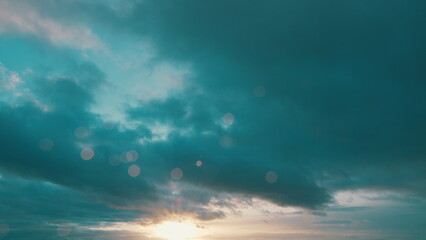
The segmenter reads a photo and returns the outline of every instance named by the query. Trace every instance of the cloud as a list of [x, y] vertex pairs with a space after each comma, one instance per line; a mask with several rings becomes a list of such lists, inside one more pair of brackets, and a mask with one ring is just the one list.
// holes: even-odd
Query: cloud
[[[32, 100], [22, 99], [19, 105], [10, 106], [8, 101], [1, 102], [0, 112], [1, 128], [0, 139], [4, 142], [0, 147], [2, 151], [0, 169], [7, 173], [11, 173], [22, 178], [51, 183], [70, 189], [95, 202], [104, 204], [114, 209], [126, 209], [138, 212], [147, 219], [161, 219], [178, 214], [203, 220], [225, 217], [225, 213], [220, 210], [211, 210], [208, 206], [213, 199], [223, 197], [213, 191], [205, 190], [183, 185], [170, 187], [171, 178], [169, 174], [171, 169], [150, 145], [141, 145], [139, 140], [156, 138], [143, 124], [134, 129], [127, 129], [119, 124], [109, 125], [101, 119], [99, 115], [90, 112], [89, 106], [94, 103], [93, 92], [105, 82], [104, 75], [91, 63], [82, 63], [75, 66], [73, 75], [51, 75], [49, 71], [26, 77], [27, 86], [35, 97], [51, 106], [51, 111], [42, 111]], [[130, 166], [138, 165], [141, 172], [135, 175], [130, 174]], [[138, 154], [129, 161], [129, 152]], [[197, 198], [188, 192], [190, 190], [197, 193]], [[90, 156], [84, 156], [86, 150], [91, 152]], [[31, 116], [31, 122], [26, 121]]]
[[[111, 152], [104, 150], [112, 139], [99, 142], [98, 135], [107, 134], [111, 136], [119, 134], [124, 137], [127, 133], [120, 133], [116, 130], [111, 130], [92, 128], [98, 124], [102, 124], [98, 118], [88, 112], [88, 107], [93, 101], [90, 91], [90, 84], [84, 84], [84, 81], [89, 81], [93, 84], [91, 77], [103, 79], [94, 68], [90, 68], [83, 78], [76, 75], [79, 81], [74, 81], [73, 77], [62, 77], [49, 80], [46, 76], [42, 77], [38, 76], [30, 80], [35, 84], [31, 90], [36, 97], [48, 103], [55, 110], [48, 112], [41, 111], [31, 102], [24, 102], [19, 106], [11, 107], [3, 102], [0, 112], [0, 117], [2, 121], [1, 130], [2, 128], [1, 139], [5, 140], [2, 146], [2, 168], [27, 178], [34, 178], [52, 182], [85, 191], [108, 195], [112, 198], [123, 194], [135, 199], [142, 194], [148, 198], [152, 195], [152, 189], [146, 182], [142, 181], [137, 183], [128, 178], [127, 168], [117, 172], [112, 166], [108, 167], [107, 160]], [[82, 169], [80, 153], [83, 148], [89, 146], [95, 150], [97, 160], [87, 164]], [[87, 138], [93, 138], [91, 143], [86, 143], [87, 139], [80, 140], [74, 136], [75, 129], [82, 126], [91, 127], [92, 134]], [[46, 151], [38, 146], [43, 139], [48, 139], [52, 142], [54, 147]], [[123, 142], [128, 148], [135, 140], [135, 133], [130, 133]], [[112, 181], [106, 186], [101, 178], [108, 178]], [[25, 124], [28, 115], [33, 119], [30, 124]], [[129, 190], [122, 189], [121, 184], [125, 184]], [[31, 136], [26, 136], [29, 132], [33, 132]], [[105, 176], [99, 178], [99, 174]], [[21, 152], [20, 149], [27, 149]], [[119, 182], [114, 182], [115, 178]]]
[[12, 1], [2, 1], [0, 4], [0, 33], [5, 34], [21, 34], [33, 36], [48, 41], [54, 45], [74, 48], [82, 50], [89, 49], [95, 50], [104, 48], [104, 45], [100, 39], [93, 33], [91, 29], [84, 25], [66, 25], [48, 17], [43, 16], [29, 5], [22, 2], [17, 4]]
[[[361, 71], [347, 77], [342, 73], [351, 72], [352, 67], [342, 66], [336, 68], [320, 67], [324, 64], [332, 65], [347, 58], [336, 54], [336, 44], [344, 50], [349, 49], [345, 42], [334, 38], [331, 43], [323, 39], [313, 42], [309, 38], [299, 34], [289, 24], [269, 29], [259, 29], [260, 33], [254, 33], [242, 27], [230, 32], [231, 26], [243, 26], [242, 20], [233, 20], [232, 14], [225, 14], [218, 23], [210, 20], [216, 17], [211, 13], [203, 14], [199, 22], [190, 20], [195, 16], [177, 5], [175, 15], [169, 15], [163, 5], [147, 2], [141, 6], [135, 5], [134, 14], [123, 20], [136, 22], [137, 16], [152, 15], [154, 28], [141, 28], [136, 24], [129, 24], [128, 30], [151, 38], [163, 58], [170, 58], [180, 62], [191, 62], [196, 73], [192, 85], [175, 94], [172, 98], [163, 97], [155, 101], [142, 101], [139, 106], [128, 109], [130, 120], [142, 122], [143, 134], [128, 130], [129, 139], [123, 138], [123, 145], [136, 144], [140, 139], [152, 137], [153, 128], [147, 130], [146, 125], [168, 126], [167, 141], [155, 142], [141, 147], [146, 159], [162, 159], [162, 168], [154, 164], [151, 169], [167, 169], [163, 177], [168, 175], [169, 169], [180, 167], [184, 173], [182, 181], [221, 191], [257, 196], [282, 205], [292, 205], [313, 208], [324, 206], [332, 200], [331, 192], [351, 188], [391, 188], [397, 190], [394, 183], [383, 179], [391, 176], [389, 172], [376, 169], [382, 160], [399, 162], [403, 156], [406, 164], [422, 164], [405, 154], [405, 145], [397, 136], [417, 134], [422, 128], [420, 119], [415, 119], [412, 114], [418, 107], [407, 102], [400, 102], [396, 112], [392, 93], [404, 86], [406, 91], [417, 95], [417, 90], [396, 80], [384, 87], [382, 79], [393, 78], [390, 74], [374, 71], [368, 76]], [[96, 116], [86, 112], [89, 105], [94, 104], [90, 91], [84, 90], [84, 85], [73, 80], [90, 77], [90, 73], [72, 78], [56, 79], [48, 85], [40, 84], [40, 96], [45, 96], [44, 100], [56, 105], [64, 112], [68, 111], [82, 119], [74, 127], [98, 125]], [[271, 9], [295, 6], [288, 3], [270, 3], [259, 9], [282, 17], [281, 22], [298, 16], [282, 16]], [[111, 145], [107, 135], [95, 127], [92, 131], [105, 137], [101, 140], [94, 134], [88, 142], [79, 144], [90, 146], [95, 143]], [[309, 36], [318, 34], [311, 21], [297, 21], [295, 26]], [[307, 63], [296, 60], [287, 64], [291, 69], [283, 71], [280, 64], [295, 58], [307, 58], [311, 54], [322, 58], [322, 64], [311, 60]], [[170, 87], [167, 66], [152, 81]], [[236, 118], [229, 128], [224, 129], [220, 119], [229, 112]], [[407, 175], [407, 179], [400, 183], [401, 189], [420, 190], [410, 183], [415, 180]], [[398, 120], [396, 114], [405, 114], [403, 119], [412, 127], [405, 129], [393, 122]], [[251, 48], [263, 40], [255, 36], [260, 35], [274, 42], [259, 49]], [[255, 9], [250, 6], [242, 6], [241, 19], [247, 19]], [[279, 180], [275, 183], [266, 182], [264, 175], [273, 170]], [[373, 167], [377, 180], [358, 172], [367, 167]], [[266, 95], [258, 96], [252, 92], [259, 85], [263, 86]], [[379, 116], [369, 101], [385, 106]], [[335, 23], [322, 30], [342, 29], [343, 23]], [[319, 14], [307, 6], [305, 14], [314, 13], [310, 18], [317, 19]], [[271, 17], [258, 19], [257, 24], [270, 24]], [[376, 52], [359, 56], [361, 59], [378, 57]], [[201, 159], [204, 164], [201, 170], [194, 167], [194, 162]], [[365, 46], [356, 44], [353, 48], [365, 48], [378, 43], [371, 41]], [[391, 139], [384, 141], [381, 132], [389, 131]], [[399, 61], [393, 58], [380, 64], [386, 66]], [[375, 88], [382, 86], [380, 95], [370, 95]], [[217, 3], [213, 9], [229, 9], [222, 3]], [[187, 1], [193, 8], [203, 10], [196, 2]], [[172, 38], [180, 42], [179, 48], [173, 48]], [[327, 52], [315, 52], [316, 47], [330, 50]], [[176, 85], [173, 89], [182, 83], [178, 74]], [[421, 148], [415, 147], [417, 155], [422, 154]], [[343, 5], [341, 11], [347, 11], [349, 6]], [[347, 20], [347, 24], [361, 25], [364, 23], [353, 23]], [[394, 31], [390, 30], [384, 34], [392, 36]], [[404, 100], [405, 92], [397, 92]], [[244, 41], [238, 36], [250, 36]], [[401, 62], [401, 71], [405, 71], [405, 65]], [[370, 142], [363, 141], [371, 134]], [[52, 87], [56, 92], [44, 91]], [[87, 70], [77, 69], [77, 74]], [[396, 174], [406, 174], [399, 169]], [[264, 59], [265, 64], [261, 64], [259, 59]], [[390, 155], [398, 156], [391, 160]], [[386, 51], [381, 47], [377, 51]], [[141, 85], [143, 91], [149, 91]], [[368, 161], [374, 157], [375, 162]]]
[[[49, 41], [54, 45], [80, 49], [97, 49], [103, 44], [84, 22], [120, 37], [102, 40], [126, 49], [133, 58], [119, 70], [110, 69], [118, 66], [90, 55], [83, 58], [66, 51], [50, 50], [34, 59], [43, 67], [24, 66], [15, 71], [12, 58], [6, 58], [0, 70], [1, 91], [8, 94], [0, 101], [0, 170], [29, 180], [53, 184], [76, 194], [94, 204], [98, 204], [121, 216], [118, 210], [123, 210], [123, 222], [135, 220], [132, 211], [138, 213], [149, 223], [179, 216], [202, 220], [218, 219], [240, 213], [239, 205], [256, 207], [250, 199], [261, 199], [283, 207], [291, 206], [310, 209], [313, 217], [328, 218], [317, 225], [339, 232], [338, 223], [348, 222], [367, 231], [374, 229], [388, 230], [401, 221], [392, 220], [381, 222], [382, 217], [394, 218], [387, 207], [376, 211], [369, 226], [362, 225], [366, 215], [363, 206], [333, 207], [336, 194], [345, 191], [365, 190], [397, 193], [386, 198], [417, 199], [412, 203], [423, 208], [425, 171], [426, 113], [422, 103], [426, 101], [423, 64], [426, 59], [422, 53], [426, 32], [418, 23], [424, 21], [425, 16], [418, 6], [425, 6], [420, 0], [404, 4], [397, 1], [376, 1], [371, 3], [324, 1], [320, 3], [308, 1], [270, 1], [263, 3], [252, 1], [225, 1], [203, 2], [192, 0], [169, 2], [160, 0], [135, 2], [121, 10], [120, 0], [108, 4], [65, 1], [63, 5], [48, 1], [43, 11], [28, 4], [1, 3], [0, 32], [24, 37], [33, 36]], [[156, 53], [138, 61], [139, 51], [132, 43], [141, 41], [151, 42]], [[124, 115], [123, 121], [111, 125], [104, 121], [106, 112], [117, 112]], [[410, 205], [394, 212], [408, 211], [406, 217], [422, 222]], [[112, 82], [109, 89], [113, 93], [123, 89], [126, 94], [109, 94], [101, 89]], [[115, 107], [111, 98], [118, 98], [127, 103]], [[102, 97], [105, 111], [94, 111]], [[21, 97], [12, 94], [25, 89], [30, 91]], [[413, 227], [414, 233], [405, 235], [414, 239], [420, 228]], [[25, 63], [25, 55], [17, 51], [15, 55]], [[336, 215], [354, 214], [356, 220]], [[28, 67], [32, 68], [32, 74], [23, 74]], [[128, 168], [136, 164], [140, 172]], [[52, 219], [67, 218], [53, 214]], [[179, 172], [179, 178], [172, 174], [174, 169]], [[133, 163], [134, 151], [139, 154]], [[304, 214], [289, 214], [294, 218]], [[36, 43], [29, 49], [40, 48]], [[42, 111], [45, 104], [50, 111]]]
[[[139, 72], [132, 79], [128, 79], [125, 86], [121, 86], [125, 89], [125, 94], [132, 95], [138, 100], [145, 102], [148, 102], [154, 100], [162, 100], [179, 93], [189, 86], [192, 75], [189, 66], [180, 66], [176, 64], [164, 62], [156, 63], [151, 68], [148, 73]], [[132, 88], [127, 87], [130, 84]]]
[[[426, 34], [417, 23], [425, 19], [415, 8], [425, 5], [417, 1], [404, 6], [410, 11], [403, 11], [397, 1], [388, 5], [381, 1], [367, 5], [353, 2], [337, 4], [333, 1], [314, 3], [307, 1], [273, 1], [263, 4], [220, 1], [206, 4], [188, 0], [177, 4], [147, 1], [135, 7], [133, 15], [128, 17], [128, 31], [148, 37], [155, 43], [161, 57], [192, 62], [195, 74], [194, 87], [175, 99], [174, 108], [169, 107], [169, 120], [162, 120], [233, 140], [233, 148], [201, 152], [202, 156], [220, 160], [222, 174], [228, 169], [239, 169], [247, 174], [247, 179], [256, 179], [251, 174], [261, 169], [257, 164], [270, 168], [262, 171], [290, 169], [291, 173], [278, 173], [278, 179], [282, 176], [299, 176], [332, 192], [348, 189], [370, 189], [408, 192], [424, 196], [423, 186], [425, 181], [422, 172], [424, 168], [424, 122], [426, 114], [420, 103], [424, 101], [424, 72], [419, 64], [426, 59], [418, 50]], [[174, 143], [188, 142], [188, 152], [198, 148], [196, 143], [214, 148], [217, 140], [195, 135], [188, 137], [176, 137]], [[235, 122], [228, 131], [219, 130], [214, 121], [231, 112], [235, 117]], [[141, 119], [149, 117], [148, 107], [142, 104], [139, 109], [129, 110], [131, 117]], [[235, 175], [219, 185], [225, 189], [243, 190], [255, 185], [246, 184], [238, 189], [230, 187], [238, 182]], [[261, 85], [266, 93], [259, 97], [252, 92]], [[376, 14], [384, 6], [395, 18], [385, 14]], [[157, 109], [173, 104], [165, 100], [163, 105], [157, 104]], [[190, 109], [191, 115], [183, 117], [184, 109]], [[319, 196], [320, 202], [327, 202], [330, 198]], [[184, 149], [171, 143], [171, 149]], [[402, 30], [406, 32], [404, 40], [400, 38]], [[161, 115], [161, 120], [167, 117], [166, 113]]]
[[81, 236], [86, 238], [89, 233], [85, 233], [85, 229], [89, 226], [97, 226], [102, 222], [131, 221], [136, 221], [140, 218], [141, 212], [119, 209], [110, 208], [104, 204], [95, 202], [90, 200], [79, 192], [52, 183], [27, 180], [22, 179], [6, 174], [0, 180], [0, 192], [3, 196], [1, 201], [0, 210], [3, 216], [8, 216], [8, 219], [0, 218], [0, 224], [7, 224], [9, 231], [5, 234], [4, 239], [26, 239], [30, 233], [33, 239], [52, 239], [59, 237], [72, 237]]
[[11, 71], [10, 71], [7, 69], [0, 63], [0, 75], [1, 73], [0, 81], [1, 79], [0, 85], [0, 89], [3, 91], [11, 91], [15, 90], [22, 80], [20, 78], [18, 73]]

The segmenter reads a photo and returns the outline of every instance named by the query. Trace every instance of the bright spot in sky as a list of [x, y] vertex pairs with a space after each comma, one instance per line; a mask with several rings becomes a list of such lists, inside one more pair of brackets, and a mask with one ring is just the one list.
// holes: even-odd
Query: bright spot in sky
[[133, 162], [137, 160], [139, 156], [138, 152], [134, 150], [130, 150], [132, 151], [129, 151], [126, 153], [126, 157], [128, 162]]
[[196, 165], [197, 167], [201, 167], [202, 166], [202, 162], [203, 161], [200, 160], [196, 161]]
[[179, 168], [174, 168], [171, 172], [171, 177], [175, 180], [180, 180], [178, 179], [182, 178], [183, 174], [183, 171]]
[[140, 174], [140, 170], [141, 171], [139, 166], [135, 164], [133, 165], [131, 165], [128, 169], [128, 174], [133, 177], [136, 177]]
[[235, 120], [235, 118], [233, 114], [231, 113], [226, 113], [223, 117], [223, 122], [226, 123], [224, 124], [228, 126], [232, 125]]
[[39, 145], [40, 149], [44, 151], [48, 151], [52, 149], [54, 145], [53, 141], [50, 139], [47, 138], [40, 140]]
[[93, 158], [94, 156], [94, 151], [90, 148], [86, 148], [82, 150], [81, 153], [81, 157], [85, 160], [89, 160]]
[[74, 132], [76, 137], [80, 139], [87, 137], [89, 134], [89, 130], [87, 128], [83, 127], [80, 127], [76, 128]]
[[165, 222], [155, 228], [154, 232], [156, 236], [167, 240], [188, 240], [194, 237], [197, 233], [197, 229], [194, 225], [185, 223], [175, 222]]
[[266, 181], [270, 183], [274, 183], [276, 182], [278, 178], [276, 173], [274, 171], [270, 171], [266, 173], [265, 177]]

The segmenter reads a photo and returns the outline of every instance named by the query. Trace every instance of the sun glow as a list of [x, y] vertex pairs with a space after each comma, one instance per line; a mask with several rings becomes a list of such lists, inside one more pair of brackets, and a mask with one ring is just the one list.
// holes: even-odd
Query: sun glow
[[177, 222], [165, 222], [155, 228], [154, 232], [156, 236], [164, 239], [171, 240], [188, 240], [194, 238], [197, 233], [197, 229], [194, 225], [185, 223]]

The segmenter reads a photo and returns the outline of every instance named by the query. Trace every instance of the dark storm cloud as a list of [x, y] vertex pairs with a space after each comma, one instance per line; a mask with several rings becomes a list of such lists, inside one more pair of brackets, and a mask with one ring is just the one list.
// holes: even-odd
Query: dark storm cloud
[[[129, 30], [151, 38], [164, 57], [193, 62], [197, 77], [196, 82], [203, 91], [203, 96], [198, 98], [192, 88], [179, 99], [151, 106], [161, 110], [161, 122], [169, 114], [168, 122], [184, 123], [197, 129], [212, 131], [219, 136], [228, 135], [235, 139], [235, 148], [221, 149], [210, 137], [194, 136], [187, 138], [188, 151], [182, 145], [185, 139], [168, 143], [184, 154], [181, 159], [189, 159], [199, 144], [203, 157], [216, 162], [209, 168], [218, 178], [196, 176], [192, 181], [233, 191], [249, 192], [278, 202], [311, 206], [328, 202], [327, 192], [313, 183], [316, 182], [330, 191], [365, 188], [395, 190], [424, 195], [426, 129], [423, 124], [426, 119], [425, 98], [424, 93], [426, 72], [422, 66], [426, 59], [425, 52], [426, 32], [421, 24], [426, 20], [421, 10], [425, 2], [377, 1], [371, 3], [351, 1], [269, 1], [265, 3], [234, 1], [201, 2], [188, 0], [175, 2], [161, 1], [143, 1], [129, 18]], [[237, 118], [228, 132], [214, 126], [214, 121], [229, 111]], [[259, 181], [268, 168], [277, 170], [280, 180], [274, 185], [265, 185]], [[152, 115], [143, 104], [139, 109], [130, 111], [132, 118], [142, 119]], [[261, 84], [266, 90], [265, 96], [256, 99], [252, 89]], [[182, 102], [194, 110], [188, 118], [183, 115]], [[297, 195], [305, 196], [293, 202], [288, 200]], [[191, 120], [198, 116], [204, 116], [201, 122]], [[302, 203], [304, 198], [309, 199], [310, 203]]]

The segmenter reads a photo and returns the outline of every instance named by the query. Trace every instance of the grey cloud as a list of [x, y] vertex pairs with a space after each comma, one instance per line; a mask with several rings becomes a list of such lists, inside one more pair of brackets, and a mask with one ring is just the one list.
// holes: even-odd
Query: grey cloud
[[[206, 94], [199, 99], [191, 89], [176, 102], [175, 108], [180, 108], [183, 101], [195, 110], [194, 115], [207, 116], [200, 125], [179, 115], [169, 115], [168, 121], [209, 130], [219, 135], [231, 135], [236, 142], [232, 158], [245, 158], [240, 162], [226, 157], [226, 149], [220, 156], [222, 166], [216, 171], [224, 174], [229, 169], [239, 169], [250, 177], [252, 163], [263, 161], [273, 169], [290, 168], [292, 174], [314, 182], [331, 191], [366, 188], [382, 190], [407, 191], [424, 196], [424, 157], [425, 129], [423, 125], [426, 111], [423, 107], [425, 86], [422, 80], [426, 74], [419, 64], [426, 59], [420, 50], [424, 48], [425, 31], [418, 23], [424, 20], [423, 14], [416, 10], [424, 6], [423, 2], [378, 1], [371, 3], [324, 1], [320, 3], [312, 1], [271, 1], [267, 3], [218, 1], [206, 4], [195, 1], [181, 1], [177, 3], [147, 1], [134, 9], [134, 13], [128, 20], [129, 31], [152, 38], [164, 57], [193, 63], [197, 76], [196, 82]], [[212, 119], [219, 119], [226, 111], [236, 115], [236, 122], [228, 132], [214, 126]], [[238, 182], [238, 178], [219, 178], [227, 180], [217, 185], [232, 191], [253, 191], [248, 184], [235, 188], [231, 187]], [[256, 85], [264, 85], [267, 94], [262, 98], [257, 98], [251, 93]], [[144, 118], [147, 105], [137, 110], [129, 110], [133, 119]], [[318, 194], [318, 203], [327, 203], [330, 199]], [[277, 198], [266, 193], [256, 194], [271, 199]], [[213, 156], [220, 148], [210, 154], [203, 151], [203, 156]], [[257, 160], [247, 158], [262, 153]], [[213, 140], [202, 144], [214, 146]], [[195, 143], [202, 142], [197, 137], [193, 137]], [[208, 106], [206, 110], [196, 106]], [[251, 150], [246, 155], [244, 148]], [[310, 195], [307, 199], [316, 199]]]

